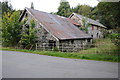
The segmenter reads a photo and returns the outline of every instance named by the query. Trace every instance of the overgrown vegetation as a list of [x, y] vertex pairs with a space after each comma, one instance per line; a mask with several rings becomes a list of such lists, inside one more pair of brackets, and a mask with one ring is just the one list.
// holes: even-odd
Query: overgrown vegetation
[[84, 50], [80, 51], [80, 54], [103, 54], [110, 55], [114, 55], [118, 56], [120, 51], [119, 50], [118, 46], [113, 43], [110, 38], [106, 38], [104, 39], [98, 39], [93, 41], [94, 43], [92, 45], [93, 47], [86, 50]]
[[23, 45], [23, 48], [26, 49], [31, 49], [35, 48], [35, 43], [37, 42], [36, 38], [37, 40], [36, 32], [37, 30], [35, 28], [35, 22], [36, 21], [32, 20], [30, 21], [30, 25], [28, 24], [27, 23], [28, 27], [29, 28], [24, 29], [24, 30], [21, 34], [21, 38], [19, 42], [19, 45]]
[[65, 52], [51, 51], [38, 51], [34, 50], [36, 51], [32, 50], [22, 49], [6, 48], [2, 48], [2, 50], [18, 51], [31, 53], [43, 55], [53, 56], [60, 57], [68, 58], [79, 59], [95, 60], [104, 61], [118, 62], [120, 62], [120, 58], [119, 60], [118, 56], [114, 55], [100, 54], [88, 54], [90, 53], [86, 54], [80, 54], [79, 52], [77, 53], [72, 53], [68, 52], [70, 53], [66, 52], [65, 54]]
[[18, 11], [14, 11], [16, 12], [10, 13], [9, 12], [4, 14], [3, 16], [2, 23], [2, 38], [3, 46], [10, 46], [8, 47], [16, 46], [19, 41], [21, 37], [19, 36], [21, 36], [21, 32], [22, 28], [21, 25], [23, 25], [19, 22], [20, 12]]
[[114, 34], [110, 34], [109, 36], [114, 44], [119, 47], [117, 48], [120, 48], [120, 34], [118, 33], [112, 33]]
[[92, 26], [87, 22], [87, 18], [83, 18], [82, 21], [83, 25], [79, 28], [82, 30], [86, 32], [87, 34], [88, 32], [88, 27]]

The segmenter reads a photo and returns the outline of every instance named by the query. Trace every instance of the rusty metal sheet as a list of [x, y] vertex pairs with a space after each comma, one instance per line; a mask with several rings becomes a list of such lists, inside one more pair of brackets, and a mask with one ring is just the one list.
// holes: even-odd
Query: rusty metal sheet
[[69, 22], [67, 18], [63, 18], [59, 17], [56, 15], [40, 11], [31, 9], [29, 8], [25, 8], [28, 10], [29, 10], [30, 13], [43, 25], [44, 25], [45, 28], [52, 34], [57, 38], [61, 40], [68, 39], [74, 39], [87, 38], [91, 38], [91, 37], [82, 31], [80, 30], [76, 27], [70, 22]]
[[81, 20], [85, 19], [88, 23], [99, 26], [105, 28], [106, 28], [104, 25], [90, 18], [80, 15], [79, 15], [75, 13], [73, 14], [77, 15]]
[[69, 18], [66, 19], [71, 22], [73, 24], [77, 26], [82, 26], [73, 20]]

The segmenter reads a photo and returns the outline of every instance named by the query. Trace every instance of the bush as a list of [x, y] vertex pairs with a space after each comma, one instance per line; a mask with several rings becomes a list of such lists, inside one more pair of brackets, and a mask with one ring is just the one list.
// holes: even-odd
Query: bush
[[113, 43], [119, 47], [120, 43], [120, 34], [116, 33], [114, 33], [109, 36], [111, 39]]

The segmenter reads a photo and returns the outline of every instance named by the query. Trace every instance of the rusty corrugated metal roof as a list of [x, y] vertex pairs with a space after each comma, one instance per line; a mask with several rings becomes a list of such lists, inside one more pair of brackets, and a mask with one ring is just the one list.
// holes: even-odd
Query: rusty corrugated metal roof
[[92, 19], [79, 14], [73, 13], [72, 12], [71, 16], [76, 15], [77, 16], [82, 20], [84, 20], [85, 18], [86, 22], [87, 22], [91, 24], [96, 25], [101, 27], [106, 28], [104, 25]]
[[36, 10], [35, 10], [28, 8], [24, 8], [27, 10], [35, 17], [33, 18], [36, 18], [39, 22], [40, 23], [53, 35], [57, 38], [61, 40], [68, 39], [74, 39], [87, 38], [91, 38], [91, 37], [82, 31], [80, 30], [71, 23], [65, 18], [58, 17], [57, 15], [52, 14]]
[[69, 21], [73, 24], [77, 26], [82, 26], [73, 20], [69, 18], [67, 18], [68, 20]]

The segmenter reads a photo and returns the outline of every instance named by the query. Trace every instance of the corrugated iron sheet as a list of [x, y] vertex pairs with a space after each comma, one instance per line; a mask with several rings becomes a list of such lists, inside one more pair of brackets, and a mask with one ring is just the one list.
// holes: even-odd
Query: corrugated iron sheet
[[80, 30], [71, 23], [65, 18], [58, 17], [57, 15], [51, 14], [44, 12], [36, 10], [30, 9], [31, 8], [27, 8], [25, 9], [29, 10], [30, 13], [43, 25], [44, 25], [45, 28], [52, 34], [57, 38], [61, 40], [68, 39], [74, 39], [87, 38], [91, 38], [91, 37], [82, 31]]
[[77, 26], [82, 26], [73, 20], [69, 18], [67, 18], [68, 20], [69, 21], [73, 24]]
[[72, 13], [78, 16], [81, 20], [85, 19], [88, 23], [99, 26], [105, 28], [106, 28], [104, 25], [94, 20], [81, 15], [79, 15], [75, 13]]

